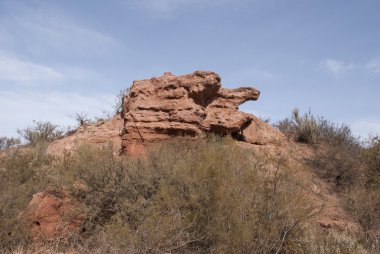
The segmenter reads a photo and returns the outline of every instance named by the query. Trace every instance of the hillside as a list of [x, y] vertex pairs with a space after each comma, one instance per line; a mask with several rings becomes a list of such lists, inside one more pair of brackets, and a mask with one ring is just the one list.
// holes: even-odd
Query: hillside
[[378, 253], [380, 236], [378, 167], [380, 146], [376, 137], [365, 147], [359, 143], [345, 126], [338, 126], [309, 114], [301, 115], [295, 110], [292, 117], [277, 123], [276, 128], [250, 114], [240, 112], [238, 106], [249, 100], [258, 100], [260, 92], [253, 88], [226, 89], [221, 87], [220, 78], [216, 73], [200, 71], [176, 77], [168, 73], [161, 77], [134, 82], [129, 92], [124, 98], [121, 113], [110, 119], [82, 125], [69, 135], [24, 146], [12, 147], [1, 152], [0, 161], [1, 184], [0, 191], [0, 250], [6, 253], [251, 253]]

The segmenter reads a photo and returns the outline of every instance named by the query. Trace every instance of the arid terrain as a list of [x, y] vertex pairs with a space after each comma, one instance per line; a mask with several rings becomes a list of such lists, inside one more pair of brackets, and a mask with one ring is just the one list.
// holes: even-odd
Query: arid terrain
[[245, 87], [233, 89], [223, 88], [218, 73], [197, 70], [192, 74], [177, 76], [167, 73], [161, 77], [135, 81], [124, 96], [118, 112], [114, 117], [95, 121], [80, 119], [77, 128], [68, 134], [56, 133], [56, 126], [43, 123], [20, 132], [27, 142], [23, 145], [4, 137], [0, 157], [0, 252], [9, 253], [380, 253], [380, 137], [369, 137], [364, 143], [352, 135], [349, 127], [338, 125], [310, 113], [300, 114], [296, 108], [290, 117], [273, 124], [264, 122], [253, 115], [239, 111], [239, 105], [247, 101], [259, 99], [260, 93], [256, 88]]

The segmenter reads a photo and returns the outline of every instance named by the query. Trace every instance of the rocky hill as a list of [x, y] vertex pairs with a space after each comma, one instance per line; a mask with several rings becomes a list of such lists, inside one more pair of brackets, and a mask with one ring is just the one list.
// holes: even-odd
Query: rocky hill
[[[337, 191], [337, 183], [341, 184], [347, 173], [340, 173], [329, 178], [322, 177], [320, 167], [315, 162], [324, 153], [338, 155], [326, 163], [335, 163], [341, 155], [329, 149], [325, 143], [320, 146], [298, 142], [251, 114], [240, 112], [238, 106], [247, 101], [259, 99], [260, 92], [256, 88], [247, 87], [228, 89], [222, 87], [221, 79], [215, 72], [197, 71], [191, 74], [179, 76], [166, 73], [161, 77], [135, 81], [123, 99], [121, 114], [111, 119], [81, 126], [71, 135], [49, 142], [46, 151], [37, 146], [2, 152], [0, 170], [4, 180], [0, 210], [0, 221], [3, 225], [0, 238], [5, 244], [0, 247], [15, 246], [24, 239], [26, 248], [36, 249], [31, 241], [41, 246], [61, 246], [53, 251], [69, 250], [75, 253], [91, 253], [97, 248], [103, 252], [118, 253], [230, 253], [234, 252], [277, 253], [377, 253], [380, 228], [375, 225], [366, 228], [360, 218], [347, 207], [349, 203], [358, 205], [349, 190]], [[364, 171], [360, 168], [357, 180], [363, 182]], [[17, 226], [23, 234], [18, 236], [11, 231]], [[348, 159], [343, 159], [345, 170], [349, 170]], [[93, 245], [93, 240], [102, 242], [101, 246]], [[334, 148], [343, 149], [341, 145], [334, 144]], [[371, 238], [372, 247], [365, 246]], [[348, 188], [356, 187], [351, 183]]]

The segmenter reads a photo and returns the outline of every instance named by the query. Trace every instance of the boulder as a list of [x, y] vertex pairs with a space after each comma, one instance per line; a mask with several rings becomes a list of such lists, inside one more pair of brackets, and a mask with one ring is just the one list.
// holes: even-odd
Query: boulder
[[124, 121], [124, 125], [122, 133], [122, 148], [129, 153], [138, 153], [143, 150], [146, 145], [165, 140], [178, 136], [184, 136], [190, 138], [202, 137], [206, 133], [212, 133], [220, 135], [231, 135], [241, 140], [255, 144], [266, 144], [276, 139], [285, 139], [281, 133], [250, 114], [240, 112], [238, 106], [247, 101], [258, 100], [260, 93], [257, 89], [250, 87], [243, 87], [235, 89], [222, 88], [220, 76], [214, 72], [204, 71], [195, 71], [194, 73], [180, 76], [175, 76], [170, 73], [166, 73], [161, 77], [134, 81], [127, 96], [123, 100], [123, 109], [122, 114]]
[[83, 219], [83, 214], [78, 207], [69, 196], [67, 191], [62, 191], [56, 192], [47, 191], [34, 194], [27, 207], [20, 215], [20, 219], [26, 224], [29, 229], [30, 236], [34, 242], [50, 241], [67, 237], [70, 233], [78, 231]]

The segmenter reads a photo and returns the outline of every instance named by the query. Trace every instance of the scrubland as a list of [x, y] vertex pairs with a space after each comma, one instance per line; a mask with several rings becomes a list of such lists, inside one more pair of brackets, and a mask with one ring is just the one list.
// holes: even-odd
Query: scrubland
[[[300, 163], [328, 186], [331, 193], [339, 197], [342, 207], [361, 228], [355, 232], [334, 228], [324, 228], [313, 222], [324, 207], [311, 200], [303, 180], [297, 173], [300, 169], [290, 162], [291, 153], [264, 153], [242, 146], [230, 137], [208, 136], [205, 140], [189, 141], [180, 137], [157, 145], [140, 157], [116, 156], [111, 145], [97, 148], [84, 144], [76, 149], [58, 156], [46, 154], [47, 143], [61, 135], [53, 125], [45, 126], [41, 123], [35, 127], [20, 132], [29, 144], [21, 146], [16, 139], [1, 138], [0, 171], [0, 252], [9, 253], [238, 253], [380, 253], [380, 137], [370, 137], [364, 142], [353, 136], [348, 126], [334, 124], [309, 112], [302, 116], [296, 109], [291, 116], [275, 124], [287, 137], [289, 143], [307, 146], [314, 154], [306, 159], [299, 157]], [[36, 192], [47, 191], [56, 195], [68, 190], [84, 218], [79, 229], [62, 238], [35, 243], [31, 241], [27, 225], [20, 218], [20, 214]], [[272, 150], [280, 149], [281, 144], [273, 144]]]

